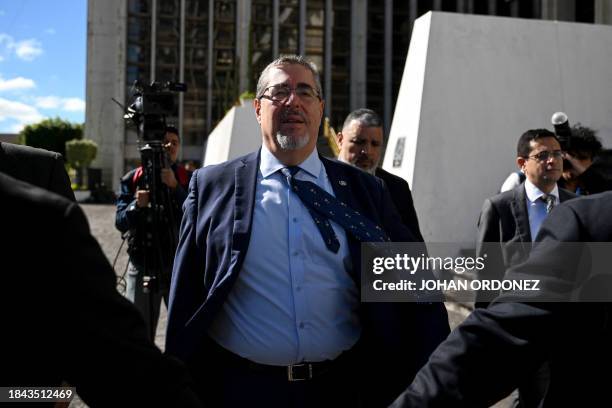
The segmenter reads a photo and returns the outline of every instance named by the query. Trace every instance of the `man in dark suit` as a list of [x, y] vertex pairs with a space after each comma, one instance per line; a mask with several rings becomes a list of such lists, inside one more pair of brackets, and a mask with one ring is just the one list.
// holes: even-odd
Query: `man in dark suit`
[[[506, 292], [486, 309], [476, 309], [436, 350], [425, 367], [420, 370], [411, 386], [394, 402], [392, 408], [415, 407], [489, 407], [518, 385], [522, 378], [547, 359], [550, 363], [550, 384], [540, 407], [607, 406], [612, 400], [609, 391], [609, 376], [603, 375], [612, 363], [612, 336], [609, 267], [612, 262], [609, 244], [612, 240], [612, 191], [571, 200], [558, 206], [543, 223], [527, 262], [512, 268], [506, 276], [510, 279], [538, 279], [540, 289], [549, 288], [546, 292]], [[541, 302], [542, 298], [566, 300], [572, 288], [582, 288], [582, 303]], [[598, 289], [606, 298], [596, 298], [589, 295], [588, 287]], [[607, 275], [594, 275], [591, 270], [598, 266], [607, 269]], [[582, 268], [584, 260], [589, 259], [588, 268]], [[576, 242], [590, 243], [582, 246]]]
[[[526, 177], [525, 181], [517, 187], [485, 200], [478, 224], [477, 256], [487, 258], [486, 268], [480, 272], [478, 278], [485, 280], [501, 280], [508, 268], [524, 261], [530, 252], [532, 239], [540, 228], [541, 223], [556, 204], [575, 197], [571, 192], [558, 188], [557, 184], [563, 168], [561, 147], [554, 133], [544, 129], [533, 129], [525, 132], [519, 139], [517, 146], [517, 165]], [[549, 371], [546, 363], [532, 375], [525, 379], [519, 389], [518, 401], [520, 407], [537, 407], [546, 392], [548, 384]], [[484, 307], [499, 293], [495, 291], [478, 291], [476, 298], [476, 307]]]
[[[536, 234], [543, 220], [556, 204], [575, 197], [571, 192], [558, 188], [557, 184], [562, 172], [562, 152], [555, 134], [545, 129], [533, 129], [525, 132], [519, 139], [517, 146], [517, 165], [526, 176], [526, 181], [514, 189], [496, 195], [485, 200], [478, 223], [477, 256], [487, 255], [487, 264], [480, 277], [484, 279], [501, 279], [508, 268], [525, 260], [531, 248], [532, 239]], [[478, 305], [484, 306], [497, 294], [479, 292], [477, 299]]]
[[71, 183], [64, 166], [64, 161], [61, 155], [57, 153], [35, 148], [7, 143], [0, 142], [0, 171], [13, 177], [26, 182], [56, 193], [69, 199], [75, 202], [75, 197], [71, 187]]
[[185, 359], [200, 386], [202, 401], [216, 407], [254, 406], [277, 407], [384, 406], [393, 400], [393, 392], [409, 382], [415, 371], [426, 361], [430, 352], [449, 332], [447, 317], [443, 303], [360, 303], [360, 241], [416, 240], [409, 230], [402, 225], [382, 181], [349, 165], [319, 157], [316, 150], [316, 140], [323, 112], [320, 82], [316, 67], [299, 56], [283, 56], [266, 67], [260, 76], [254, 105], [263, 140], [262, 150], [225, 163], [198, 170], [193, 175], [183, 217], [171, 285], [166, 351]]
[[2, 294], [0, 301], [3, 330], [3, 346], [0, 351], [0, 382], [1, 386], [57, 387], [64, 383], [75, 387], [80, 397], [90, 406], [200, 406], [190, 387], [190, 381], [184, 365], [177, 360], [163, 355], [148, 338], [144, 323], [135, 307], [115, 290], [115, 274], [98, 244], [91, 234], [84, 214], [77, 204], [55, 194], [0, 173], [0, 212], [3, 216], [0, 238], [2, 253]]
[[411, 192], [408, 183], [402, 178], [388, 172], [379, 167], [384, 141], [382, 121], [379, 115], [372, 110], [363, 108], [351, 112], [344, 121], [342, 131], [337, 134], [337, 139], [340, 150], [337, 159], [355, 166], [382, 179], [389, 190], [392, 200], [400, 215], [404, 224], [412, 231], [419, 240], [423, 240], [420, 230], [417, 216], [414, 206]]

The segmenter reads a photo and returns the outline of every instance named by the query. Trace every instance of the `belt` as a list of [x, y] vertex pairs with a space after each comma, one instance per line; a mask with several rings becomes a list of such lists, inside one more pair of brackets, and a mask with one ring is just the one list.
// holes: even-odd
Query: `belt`
[[267, 373], [271, 375], [276, 375], [282, 378], [284, 377], [289, 382], [313, 380], [322, 376], [331, 371], [346, 365], [351, 360], [348, 356], [349, 352], [343, 352], [340, 356], [333, 360], [327, 360], [320, 362], [303, 362], [291, 365], [283, 366], [268, 365], [257, 363], [239, 356], [216, 344], [217, 356], [226, 367], [229, 366], [245, 370]]
[[286, 377], [288, 382], [313, 380], [311, 379], [318, 378], [332, 370], [335, 365], [335, 360], [328, 360], [320, 362], [306, 362], [285, 366], [275, 366], [256, 363], [245, 359], [249, 370], [265, 372], [272, 374], [278, 374], [279, 376]]

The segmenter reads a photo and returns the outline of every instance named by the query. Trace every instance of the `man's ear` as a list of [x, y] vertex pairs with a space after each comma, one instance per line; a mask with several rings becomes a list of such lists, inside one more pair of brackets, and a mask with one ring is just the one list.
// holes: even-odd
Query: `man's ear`
[[341, 131], [336, 134], [336, 139], [338, 147], [340, 147], [342, 146], [343, 136], [342, 131]]
[[525, 166], [526, 159], [522, 157], [517, 157], [516, 161], [517, 167], [521, 170], [523, 170], [524, 164]]
[[253, 98], [253, 105], [255, 109], [256, 118], [259, 124], [261, 124], [261, 115], [260, 111], [261, 107], [261, 103], [260, 99], [255, 98], [254, 100]]

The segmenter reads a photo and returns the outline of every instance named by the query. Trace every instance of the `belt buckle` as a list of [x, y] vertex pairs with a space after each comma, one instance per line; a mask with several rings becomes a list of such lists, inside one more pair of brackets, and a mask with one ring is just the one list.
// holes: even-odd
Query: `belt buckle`
[[[301, 363], [299, 364], [291, 365], [287, 366], [288, 380], [289, 382], [309, 380], [312, 379], [312, 364], [306, 363]], [[293, 371], [296, 367], [299, 370], [307, 368], [307, 370], [304, 370], [302, 375], [298, 372]]]

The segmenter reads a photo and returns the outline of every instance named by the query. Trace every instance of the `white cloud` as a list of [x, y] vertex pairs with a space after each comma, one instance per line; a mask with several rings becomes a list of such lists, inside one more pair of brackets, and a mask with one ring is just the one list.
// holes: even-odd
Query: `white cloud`
[[85, 110], [85, 101], [79, 98], [63, 98], [55, 96], [44, 96], [35, 98], [35, 103], [36, 107], [43, 109], [61, 109], [66, 111], [75, 112], [81, 112]]
[[43, 53], [42, 44], [38, 40], [34, 39], [29, 39], [14, 43], [13, 47], [17, 56], [21, 59], [28, 61], [32, 61]]
[[85, 101], [79, 98], [64, 98], [62, 108], [67, 111], [68, 111], [79, 112], [77, 111], [84, 112], [85, 110]]
[[4, 33], [0, 33], [0, 51], [6, 54], [15, 53], [18, 58], [27, 61], [32, 61], [43, 53], [42, 45], [41, 42], [35, 39], [29, 39], [20, 41], [16, 41], [12, 36]]
[[25, 78], [20, 76], [12, 79], [5, 80], [0, 76], [0, 92], [5, 91], [9, 91], [23, 89], [30, 89], [36, 87], [35, 82], [31, 79]]
[[61, 104], [62, 102], [60, 98], [55, 96], [46, 96], [42, 97], [36, 97], [35, 99], [35, 103], [36, 107], [43, 109], [54, 109], [58, 108]]
[[56, 30], [53, 28], [49, 28], [44, 31], [47, 34], [52, 35], [56, 34]]
[[14, 120], [23, 125], [38, 122], [44, 118], [36, 108], [32, 106], [23, 103], [0, 98], [0, 121], [9, 119]]

